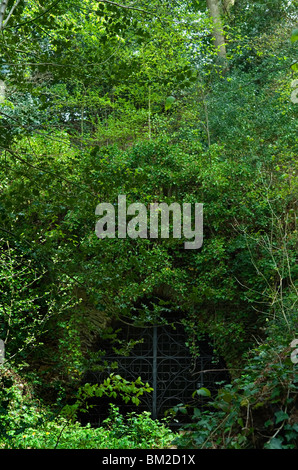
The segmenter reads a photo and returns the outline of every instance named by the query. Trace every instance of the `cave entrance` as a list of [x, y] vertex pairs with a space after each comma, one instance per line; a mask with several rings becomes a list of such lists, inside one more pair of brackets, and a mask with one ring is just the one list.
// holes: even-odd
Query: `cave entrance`
[[[108, 367], [105, 373], [89, 372], [87, 381], [100, 384], [109, 373], [118, 374], [128, 381], [135, 381], [139, 376], [144, 383], [148, 382], [153, 389], [152, 393], [147, 393], [140, 397], [141, 403], [135, 408], [130, 404], [119, 406], [122, 412], [139, 411], [150, 411], [152, 419], [160, 419], [164, 417], [166, 411], [180, 404], [189, 404], [194, 403], [193, 393], [199, 388], [204, 387], [214, 393], [218, 387], [215, 383], [226, 379], [226, 374], [222, 371], [225, 367], [221, 359], [214, 356], [212, 349], [207, 341], [199, 343], [200, 357], [194, 357], [187, 344], [189, 339], [181, 323], [175, 324], [148, 327], [144, 328], [128, 326], [123, 332], [123, 339], [132, 340], [136, 343], [129, 355], [123, 356], [115, 354], [112, 349], [107, 352], [103, 360], [111, 365], [117, 363], [117, 368]], [[98, 405], [92, 408], [91, 424], [99, 423], [99, 418], [104, 416], [108, 405], [101, 399]], [[179, 419], [175, 421], [179, 424]]]

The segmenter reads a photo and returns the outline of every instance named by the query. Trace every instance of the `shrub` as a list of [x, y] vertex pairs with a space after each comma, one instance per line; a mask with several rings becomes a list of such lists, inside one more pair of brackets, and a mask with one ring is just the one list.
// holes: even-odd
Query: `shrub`
[[207, 403], [208, 409], [194, 408], [193, 413], [193, 423], [187, 426], [184, 433], [175, 440], [178, 448], [224, 448], [228, 449], [251, 448], [282, 449], [290, 449], [297, 448], [298, 428], [297, 406], [296, 402], [298, 378], [297, 371], [290, 357], [291, 351], [286, 337], [282, 340], [279, 336], [279, 345], [276, 340], [269, 340], [250, 351], [247, 363], [242, 372], [241, 376], [219, 390], [215, 399]]
[[89, 423], [85, 426], [81, 426], [79, 422], [72, 422], [62, 417], [52, 420], [45, 421], [41, 426], [31, 427], [27, 427], [24, 431], [16, 430], [11, 430], [6, 439], [2, 441], [2, 447], [20, 449], [26, 449], [30, 448], [37, 449], [120, 449], [139, 448], [143, 449], [150, 448], [169, 448], [176, 435], [165, 425], [160, 422], [152, 420], [147, 412], [139, 414], [133, 413], [126, 417], [120, 414], [118, 408], [111, 405], [112, 409], [109, 417], [100, 428], [92, 428]]

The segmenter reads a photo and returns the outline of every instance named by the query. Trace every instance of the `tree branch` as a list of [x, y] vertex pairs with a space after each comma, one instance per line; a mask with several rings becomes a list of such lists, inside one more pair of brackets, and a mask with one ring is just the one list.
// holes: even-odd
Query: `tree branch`
[[3, 29], [5, 28], [13, 13], [15, 9], [18, 5], [20, 2], [20, 0], [17, 0], [16, 2], [11, 9], [6, 19], [3, 23], [2, 28]]
[[16, 0], [5, 19], [5, 15], [8, 5], [8, 1], [10, 0], [2, 0], [2, 2], [0, 5], [0, 31], [4, 30], [6, 27], [15, 9], [16, 9], [20, 2], [20, 0]]
[[8, 0], [2, 0], [2, 3], [0, 5], [0, 30], [4, 29], [3, 28], [4, 18], [5, 14], [8, 4]]
[[50, 7], [34, 18], [25, 22], [15, 25], [15, 27], [19, 27], [25, 25], [26, 25], [35, 21], [46, 14], [47, 13], [55, 6], [61, 1], [59, 0], [55, 1]]

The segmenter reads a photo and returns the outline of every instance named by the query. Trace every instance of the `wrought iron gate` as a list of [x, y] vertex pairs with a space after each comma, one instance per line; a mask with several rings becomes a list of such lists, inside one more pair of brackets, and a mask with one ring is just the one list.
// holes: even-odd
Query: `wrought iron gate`
[[[193, 400], [192, 395], [195, 390], [201, 387], [205, 387], [212, 391], [216, 388], [215, 382], [223, 377], [218, 371], [223, 365], [215, 361], [210, 350], [202, 350], [202, 344], [200, 344], [200, 358], [193, 358], [186, 344], [188, 339], [182, 326], [178, 324], [174, 326], [155, 326], [147, 328], [131, 328], [126, 332], [127, 338], [138, 341], [129, 356], [120, 356], [109, 352], [104, 359], [110, 363], [117, 362], [118, 368], [109, 370], [120, 375], [127, 380], [135, 381], [140, 376], [143, 382], [148, 382], [153, 389], [152, 393], [140, 397], [141, 403], [138, 408], [141, 411], [146, 410], [150, 411], [153, 418], [162, 418], [165, 411], [181, 403], [189, 403]], [[94, 374], [94, 381], [100, 382], [103, 378], [103, 374]]]

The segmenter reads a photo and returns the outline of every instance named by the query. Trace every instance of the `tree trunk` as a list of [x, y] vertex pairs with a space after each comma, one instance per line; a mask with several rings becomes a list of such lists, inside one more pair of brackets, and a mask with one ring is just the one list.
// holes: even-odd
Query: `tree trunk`
[[0, 30], [4, 29], [3, 28], [4, 20], [4, 18], [8, 3], [8, 0], [3, 0], [0, 5]]
[[0, 31], [4, 29], [9, 21], [14, 11], [19, 4], [20, 2], [20, 0], [16, 0], [14, 4], [11, 8], [5, 20], [4, 21], [5, 13], [8, 5], [8, 1], [10, 0], [2, 0], [2, 2], [0, 4]]
[[[226, 54], [225, 39], [222, 30], [221, 12], [220, 7], [220, 0], [207, 0], [207, 4], [209, 11], [210, 15], [213, 20], [213, 28], [214, 44], [217, 50], [218, 57], [224, 59], [226, 58]], [[231, 4], [231, 0], [225, 3]]]

